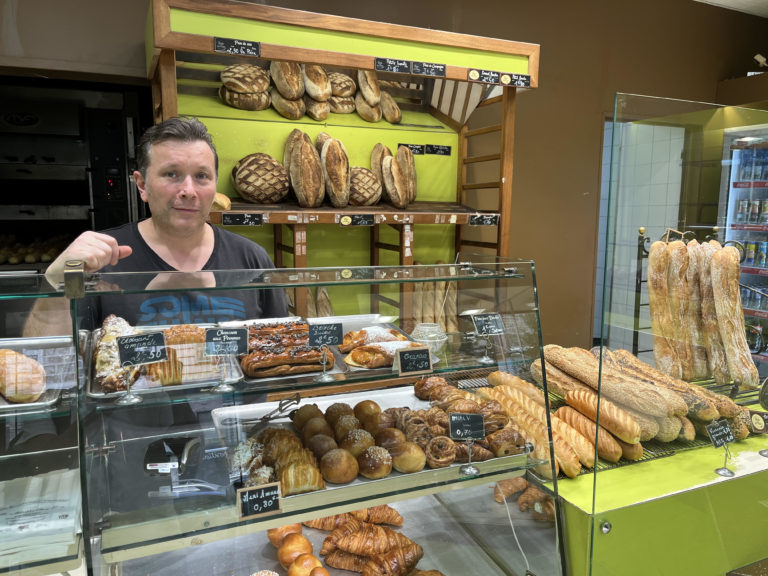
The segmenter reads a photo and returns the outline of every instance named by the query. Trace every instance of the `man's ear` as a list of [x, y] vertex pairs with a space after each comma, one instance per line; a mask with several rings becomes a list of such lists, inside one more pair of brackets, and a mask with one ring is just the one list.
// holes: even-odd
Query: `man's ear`
[[140, 194], [141, 200], [148, 203], [148, 193], [146, 187], [145, 179], [139, 171], [133, 171], [133, 177]]

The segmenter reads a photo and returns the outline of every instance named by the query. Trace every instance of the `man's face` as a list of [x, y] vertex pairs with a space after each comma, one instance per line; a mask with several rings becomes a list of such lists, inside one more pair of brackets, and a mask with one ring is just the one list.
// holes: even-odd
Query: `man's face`
[[168, 140], [151, 146], [150, 161], [145, 178], [138, 172], [133, 172], [142, 200], [149, 204], [153, 222], [157, 226], [165, 231], [181, 235], [185, 235], [198, 231], [207, 220], [216, 190], [216, 178], [214, 156], [208, 144], [203, 141], [187, 142]]

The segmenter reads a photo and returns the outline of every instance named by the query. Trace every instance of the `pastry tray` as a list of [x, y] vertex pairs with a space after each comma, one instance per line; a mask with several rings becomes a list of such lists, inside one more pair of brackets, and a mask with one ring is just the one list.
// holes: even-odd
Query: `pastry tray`
[[21, 411], [36, 411], [52, 407], [60, 399], [62, 391], [75, 388], [77, 380], [76, 367], [76, 354], [71, 335], [52, 337], [0, 339], [0, 348], [10, 349], [34, 359], [42, 365], [46, 373], [46, 387], [42, 395], [35, 402], [21, 403], [13, 403], [0, 396], [0, 415], [9, 412], [17, 413]]
[[[139, 395], [190, 389], [196, 390], [221, 384], [232, 385], [242, 381], [243, 375], [238, 359], [234, 356], [229, 355], [217, 357], [210, 357], [210, 362], [204, 362], [197, 364], [199, 374], [188, 379], [180, 384], [165, 386], [147, 376], [143, 367], [138, 378], [131, 387], [131, 391]], [[93, 347], [97, 343], [100, 328], [93, 332], [91, 339], [91, 344], [88, 355], [89, 361], [86, 395], [92, 398], [117, 398], [127, 393], [124, 389], [112, 392], [105, 392], [101, 390], [94, 377], [94, 363]], [[136, 328], [141, 332], [149, 332], [162, 331], [170, 326], [146, 326]], [[188, 353], [192, 347], [199, 347], [203, 352], [204, 344], [183, 344], [173, 347]], [[212, 328], [211, 324], [206, 325], [198, 324], [202, 328]]]

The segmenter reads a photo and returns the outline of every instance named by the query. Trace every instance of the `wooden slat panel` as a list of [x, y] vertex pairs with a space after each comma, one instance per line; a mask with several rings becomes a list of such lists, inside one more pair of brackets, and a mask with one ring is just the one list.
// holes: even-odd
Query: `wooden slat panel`
[[499, 160], [501, 156], [500, 154], [492, 154], [488, 155], [465, 158], [463, 163], [467, 164]]
[[501, 182], [496, 181], [496, 182], [473, 183], [464, 185], [461, 187], [465, 190], [478, 189], [487, 189], [498, 188], [501, 186]]
[[501, 131], [501, 125], [493, 125], [486, 127], [477, 129], [469, 130], [466, 135], [467, 138], [469, 138], [485, 134]]
[[[506, 88], [503, 93], [502, 116], [502, 123], [503, 127], [500, 152], [503, 160], [501, 164], [500, 177], [502, 184], [499, 201], [499, 210], [501, 214], [510, 214], [512, 203], [513, 164], [514, 144], [514, 133], [516, 88]], [[498, 230], [498, 255], [502, 257], [509, 257], [511, 250], [510, 244], [511, 228], [511, 218], [501, 218]]]
[[490, 242], [475, 241], [469, 240], [465, 240], [460, 243], [464, 246], [482, 247], [485, 248], [494, 249], [494, 250], [498, 248], [498, 244]]

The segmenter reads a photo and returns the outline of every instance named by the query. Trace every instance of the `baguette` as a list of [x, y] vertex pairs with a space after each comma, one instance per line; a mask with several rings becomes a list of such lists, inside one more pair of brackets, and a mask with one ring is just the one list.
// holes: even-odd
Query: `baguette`
[[[639, 424], [625, 411], [602, 397], [599, 401], [599, 409], [597, 394], [592, 391], [578, 390], [569, 392], [565, 396], [566, 403], [573, 407], [607, 429], [618, 438], [629, 444], [634, 444], [639, 442], [641, 431]], [[598, 420], [598, 408], [600, 416]]]
[[655, 439], [661, 442], [670, 442], [676, 440], [680, 434], [682, 427], [682, 422], [680, 418], [673, 416], [669, 417], [657, 418], [659, 429]]
[[687, 271], [689, 266], [689, 259], [686, 245], [681, 240], [670, 242], [667, 247], [670, 257], [667, 273], [668, 293], [668, 302], [673, 330], [673, 343], [680, 361], [681, 379], [685, 381], [690, 381], [694, 379], [694, 373], [692, 344], [689, 339], [686, 326], [690, 323], [689, 311]]
[[536, 386], [514, 375], [500, 371], [491, 372], [487, 377], [488, 381], [491, 386], [495, 387], [503, 385], [507, 385], [517, 389], [541, 406], [545, 406], [545, 399], [543, 391]]
[[555, 413], [560, 419], [566, 422], [594, 445], [596, 438], [598, 456], [610, 462], [617, 462], [620, 458], [622, 454], [622, 449], [614, 437], [606, 430], [601, 426], [598, 433], [598, 428], [594, 421], [573, 408], [569, 406], [562, 406]]
[[714, 253], [722, 247], [715, 239], [707, 243], [701, 244], [698, 248], [699, 279], [701, 304], [701, 325], [703, 342], [706, 348], [708, 367], [711, 374], [717, 384], [727, 384], [730, 380], [725, 352], [719, 330], [711, 277], [711, 260]]
[[755, 389], [759, 388], [759, 375], [751, 356], [746, 338], [744, 318], [740, 294], [739, 279], [740, 275], [739, 254], [735, 247], [727, 246], [718, 251], [711, 258], [711, 272], [713, 291], [720, 333], [724, 346], [730, 376], [740, 388]]
[[700, 287], [699, 250], [699, 244], [694, 238], [686, 246], [688, 254], [687, 286], [688, 290], [688, 320], [687, 324], [689, 340], [691, 343], [694, 379], [706, 379], [709, 375], [706, 352], [706, 348], [703, 344]]
[[695, 438], [696, 432], [692, 421], [685, 417], [680, 417], [681, 423], [681, 427], [680, 432], [677, 439], [684, 441], [693, 441]]
[[[563, 398], [568, 391], [581, 389], [586, 390], [591, 390], [587, 385], [574, 378], [545, 361], [545, 365], [548, 391], [554, 392]], [[538, 359], [531, 363], [530, 369], [533, 377], [536, 382], [543, 386], [543, 378], [541, 366], [541, 360]]]
[[659, 419], [669, 417], [656, 417], [647, 415], [637, 411], [627, 406], [617, 404], [621, 409], [626, 411], [638, 424], [641, 430], [640, 439], [641, 442], [653, 439], [659, 434]]
[[673, 342], [673, 326], [668, 301], [667, 270], [669, 266], [670, 255], [664, 242], [658, 241], [652, 244], [649, 253], [648, 261], [647, 282], [649, 297], [649, 304], [653, 337], [653, 350], [655, 363], [659, 370], [675, 378], [680, 378], [681, 374], [680, 360]]
[[457, 286], [458, 282], [452, 281], [454, 282], [447, 282], [445, 304], [446, 329], [447, 333], [456, 332], [459, 330], [457, 311], [457, 296], [458, 290]]
[[622, 457], [627, 460], [631, 461], [635, 461], [641, 459], [643, 455], [643, 448], [641, 442], [631, 443], [627, 443], [619, 439], [616, 439], [622, 450]]

